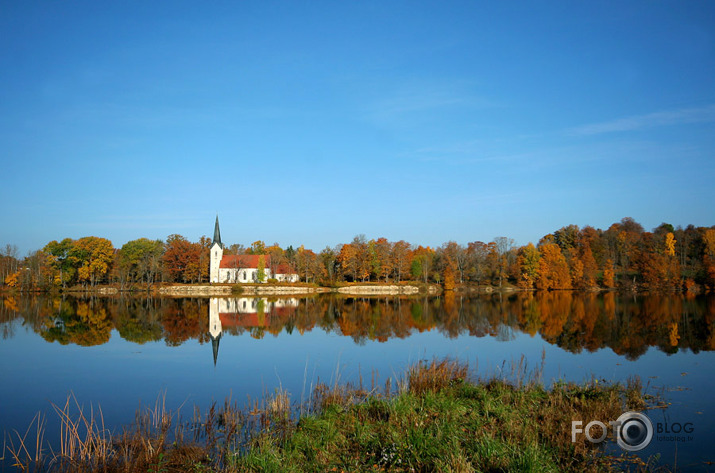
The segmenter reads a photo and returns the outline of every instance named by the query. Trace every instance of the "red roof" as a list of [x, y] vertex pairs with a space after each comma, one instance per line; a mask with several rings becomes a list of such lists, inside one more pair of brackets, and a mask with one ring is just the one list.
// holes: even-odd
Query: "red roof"
[[271, 260], [270, 255], [224, 255], [221, 260], [219, 268], [236, 268], [240, 269], [245, 268], [258, 268], [258, 261], [261, 256], [264, 258], [264, 267], [269, 268]]
[[[271, 261], [271, 256], [269, 255], [226, 255], [222, 257], [220, 264], [220, 268], [239, 269], [249, 268], [254, 269], [258, 268], [258, 261], [261, 256], [264, 258], [264, 266], [266, 269], [270, 269]], [[281, 263], [276, 268], [276, 274], [295, 274], [296, 272], [289, 264]]]

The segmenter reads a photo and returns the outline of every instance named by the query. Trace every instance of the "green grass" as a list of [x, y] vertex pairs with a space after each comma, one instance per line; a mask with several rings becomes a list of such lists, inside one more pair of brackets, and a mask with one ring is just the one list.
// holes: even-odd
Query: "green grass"
[[575, 443], [571, 443], [571, 420], [616, 419], [624, 410], [644, 407], [641, 385], [635, 382], [624, 385], [593, 382], [581, 384], [557, 383], [549, 389], [534, 381], [495, 379], [469, 380], [467, 366], [443, 359], [410, 367], [398, 386], [397, 393], [370, 391], [339, 385], [318, 387], [299, 418], [285, 391], [279, 391], [245, 409], [238, 409], [229, 402], [202, 415], [196, 411], [193, 422], [183, 424], [159, 405], [144, 417], [137, 428], [110, 442], [104, 438], [102, 457], [93, 457], [88, 449], [77, 449], [90, 454], [73, 458], [55, 458], [38, 471], [95, 471], [118, 472], [151, 471], [241, 472], [245, 471], [308, 472], [353, 471], [440, 472], [508, 472], [611, 471], [620, 465], [583, 438]]
[[270, 436], [259, 437], [253, 449], [234, 464], [237, 470], [260, 471], [347, 471], [530, 471], [534, 472], [567, 471], [609, 471], [611, 462], [596, 449], [585, 444], [576, 445], [570, 442], [571, 417], [587, 411], [614, 418], [621, 414], [623, 409], [621, 388], [617, 386], [597, 388], [565, 385], [548, 392], [536, 384], [516, 389], [502, 381], [474, 384], [455, 378], [449, 384], [429, 390], [421, 382], [416, 392], [412, 388], [390, 399], [372, 399], [362, 404], [346, 406], [332, 405], [316, 416], [300, 419], [294, 433], [281, 443], [272, 441]]

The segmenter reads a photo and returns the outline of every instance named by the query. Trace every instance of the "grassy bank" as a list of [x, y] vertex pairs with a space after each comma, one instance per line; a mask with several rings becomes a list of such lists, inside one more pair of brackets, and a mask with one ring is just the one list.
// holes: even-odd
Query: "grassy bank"
[[28, 445], [36, 440], [41, 443], [41, 435], [16, 436], [7, 448], [21, 471], [127, 472], [350, 471], [610, 471], [620, 464], [584, 438], [571, 442], [571, 420], [615, 419], [625, 410], [645, 407], [640, 383], [632, 382], [625, 385], [593, 382], [579, 385], [559, 382], [547, 390], [537, 381], [495, 379], [468, 380], [467, 366], [448, 360], [412, 366], [397, 384], [371, 388], [319, 385], [305, 405], [292, 406], [288, 393], [280, 391], [240, 409], [231, 401], [202, 413], [195, 409], [192, 420], [182, 421], [178, 413], [167, 412], [161, 403], [138, 414], [135, 424], [119, 434], [110, 434], [97, 419], [96, 411], [88, 416], [75, 402], [56, 408], [64, 425], [60, 450], [38, 456]]

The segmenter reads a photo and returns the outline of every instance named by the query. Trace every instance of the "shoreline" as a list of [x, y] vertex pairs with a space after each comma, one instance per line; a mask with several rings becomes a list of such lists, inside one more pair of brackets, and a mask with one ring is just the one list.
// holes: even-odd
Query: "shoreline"
[[92, 287], [84, 287], [78, 286], [62, 289], [25, 291], [0, 287], [0, 296], [10, 296], [22, 294], [89, 295], [96, 296], [137, 295], [144, 294], [152, 296], [183, 297], [204, 297], [281, 296], [328, 294], [330, 293], [351, 296], [436, 296], [444, 294], [464, 295], [485, 294], [505, 294], [551, 292], [594, 293], [644, 294], [661, 293], [690, 295], [707, 294], [707, 291], [678, 292], [668, 291], [634, 291], [630, 289], [593, 287], [577, 289], [542, 290], [522, 288], [514, 285], [495, 286], [471, 284], [457, 284], [453, 290], [445, 290], [441, 284], [416, 282], [411, 281], [398, 283], [373, 282], [359, 283], [350, 283], [333, 286], [324, 286], [302, 283], [254, 283], [250, 284], [202, 283], [195, 284], [171, 283], [152, 284], [148, 289], [145, 284], [132, 285], [122, 289], [114, 285], [99, 285]]

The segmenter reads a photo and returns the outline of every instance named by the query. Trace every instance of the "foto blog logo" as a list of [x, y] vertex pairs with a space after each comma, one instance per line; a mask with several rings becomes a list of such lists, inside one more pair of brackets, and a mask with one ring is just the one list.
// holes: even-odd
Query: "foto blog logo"
[[[612, 429], [617, 444], [624, 450], [631, 452], [638, 451], [646, 447], [652, 440], [654, 431], [652, 423], [646, 415], [636, 412], [630, 411], [622, 414], [617, 420], [608, 422]], [[604, 441], [608, 435], [608, 426], [600, 421], [591, 421], [583, 427], [583, 421], [572, 421], [572, 442], [576, 442], [577, 435], [583, 433], [588, 441], [592, 443], [600, 443]], [[592, 429], [597, 426], [600, 427], [600, 435], [595, 438], [592, 434]]]

